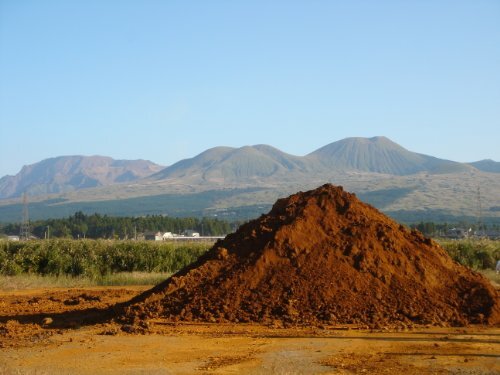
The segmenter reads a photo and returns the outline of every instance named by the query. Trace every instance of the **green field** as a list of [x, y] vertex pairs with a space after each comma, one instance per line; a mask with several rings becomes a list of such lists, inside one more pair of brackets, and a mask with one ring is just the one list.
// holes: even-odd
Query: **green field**
[[9, 276], [24, 274], [61, 277], [65, 276], [95, 279], [101, 279], [112, 274], [137, 272], [154, 273], [173, 273], [194, 261], [210, 247], [213, 243], [186, 243], [143, 241], [85, 240], [56, 239], [21, 242], [0, 241], [0, 275]]
[[[91, 240], [54, 239], [23, 242], [0, 241], [0, 289], [17, 289], [54, 286], [69, 287], [101, 285], [150, 285], [158, 283], [194, 261], [211, 247], [213, 243], [185, 243], [141, 241]], [[494, 272], [495, 263], [500, 257], [500, 240], [438, 240], [454, 260], [482, 273], [496, 283], [500, 284], [500, 276]]]

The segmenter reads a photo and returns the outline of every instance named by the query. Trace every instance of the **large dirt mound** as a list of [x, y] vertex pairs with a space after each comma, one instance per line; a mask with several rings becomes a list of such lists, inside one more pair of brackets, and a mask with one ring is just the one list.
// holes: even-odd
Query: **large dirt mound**
[[137, 297], [126, 307], [123, 319], [133, 321], [159, 317], [177, 321], [217, 321], [307, 324], [366, 324], [370, 325], [423, 324], [465, 325], [471, 323], [498, 324], [500, 320], [500, 303], [498, 293], [485, 278], [453, 261], [441, 247], [418, 232], [407, 229], [339, 187], [324, 185], [314, 190], [297, 194], [277, 201], [269, 213], [240, 227], [237, 231], [219, 242], [195, 263], [182, 270], [161, 284]]

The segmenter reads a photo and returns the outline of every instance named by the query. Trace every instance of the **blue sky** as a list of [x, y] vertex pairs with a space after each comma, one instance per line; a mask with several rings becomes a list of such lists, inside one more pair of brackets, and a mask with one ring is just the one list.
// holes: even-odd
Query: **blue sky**
[[215, 146], [238, 146], [265, 143], [295, 155], [304, 155], [322, 146], [346, 137], [384, 135], [410, 150], [456, 161], [472, 161], [488, 158], [500, 161], [500, 1], [442, 1], [428, 0], [402, 1], [226, 1], [0, 0], [0, 176], [17, 173], [23, 165], [60, 155], [104, 155], [119, 159], [148, 159], [166, 166]]

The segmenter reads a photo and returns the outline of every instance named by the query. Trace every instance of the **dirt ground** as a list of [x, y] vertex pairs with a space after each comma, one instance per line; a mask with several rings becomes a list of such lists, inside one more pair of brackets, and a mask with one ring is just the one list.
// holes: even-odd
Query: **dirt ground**
[[8, 292], [0, 291], [0, 374], [269, 374], [423, 374], [496, 374], [500, 373], [500, 328], [478, 326], [461, 328], [421, 327], [417, 329], [381, 330], [375, 331], [352, 326], [323, 327], [319, 328], [301, 327], [278, 328], [251, 324], [174, 324], [155, 319], [145, 330], [145, 334], [138, 333], [135, 328], [107, 322], [105, 312], [108, 307], [127, 300], [149, 287], [108, 287], [106, 288], [46, 289]]

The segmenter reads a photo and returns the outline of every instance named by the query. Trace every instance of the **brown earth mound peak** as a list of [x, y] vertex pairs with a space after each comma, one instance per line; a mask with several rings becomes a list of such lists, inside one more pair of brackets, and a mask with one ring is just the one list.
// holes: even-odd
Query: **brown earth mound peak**
[[483, 276], [454, 262], [441, 247], [418, 232], [407, 229], [339, 187], [328, 184], [311, 191], [298, 193], [277, 201], [269, 213], [243, 225], [234, 233], [219, 241], [195, 263], [187, 267], [154, 288], [133, 299], [125, 309], [124, 320], [136, 322], [151, 318], [165, 318], [173, 321], [244, 322], [307, 324], [358, 324], [375, 326], [410, 324], [466, 325], [470, 323], [500, 324], [500, 303], [498, 293]]

